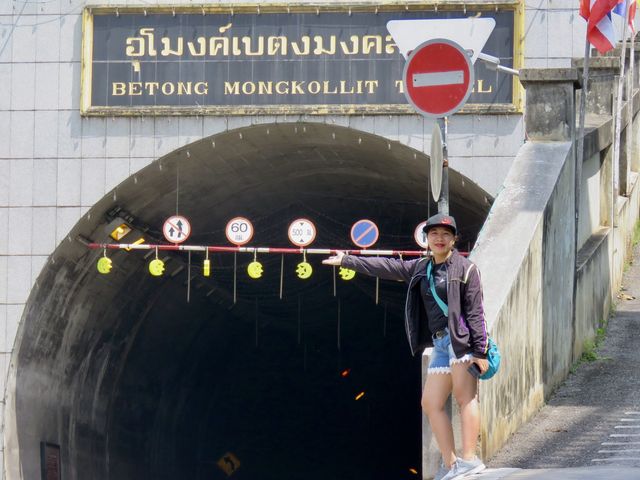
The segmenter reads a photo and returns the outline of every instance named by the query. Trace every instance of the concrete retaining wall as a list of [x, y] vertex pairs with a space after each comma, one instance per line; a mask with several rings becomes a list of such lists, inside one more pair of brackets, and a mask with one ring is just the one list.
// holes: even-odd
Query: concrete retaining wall
[[[489, 382], [481, 382], [480, 398], [482, 415], [481, 446], [483, 456], [487, 458], [497, 451], [519, 427], [533, 415], [549, 395], [566, 377], [573, 362], [580, 358], [586, 341], [594, 338], [597, 329], [607, 317], [631, 252], [633, 233], [640, 214], [640, 195], [635, 168], [638, 159], [631, 158], [627, 196], [618, 196], [612, 221], [611, 208], [603, 209], [601, 203], [611, 196], [611, 143], [599, 143], [596, 152], [589, 155], [585, 165], [595, 156], [603, 158], [598, 172], [583, 172], [582, 185], [586, 176], [598, 176], [599, 189], [582, 189], [581, 212], [585, 213], [577, 222], [591, 222], [598, 217], [600, 225], [578, 224], [582, 246], [575, 252], [575, 180], [572, 142], [544, 141], [545, 131], [533, 129], [541, 137], [522, 147], [505, 182], [505, 187], [495, 202], [472, 255], [483, 274], [486, 316], [493, 336], [499, 344], [503, 357], [502, 371]], [[602, 120], [589, 132], [588, 153], [598, 141], [610, 137], [611, 119], [591, 116], [591, 121]], [[640, 121], [636, 114], [635, 125]]]

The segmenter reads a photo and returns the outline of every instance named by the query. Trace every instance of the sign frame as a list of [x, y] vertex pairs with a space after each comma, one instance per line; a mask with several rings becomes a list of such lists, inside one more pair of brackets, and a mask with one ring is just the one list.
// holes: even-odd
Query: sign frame
[[[500, 11], [513, 11], [513, 68], [518, 69], [524, 65], [524, 49], [521, 41], [524, 30], [524, 6], [517, 0], [503, 1], [487, 3], [481, 0], [443, 4], [435, 0], [413, 3], [394, 0], [380, 5], [368, 4], [328, 4], [324, 5], [271, 3], [261, 4], [230, 4], [165, 6], [86, 6], [83, 11], [82, 30], [81, 80], [80, 112], [82, 116], [192, 116], [281, 115], [289, 114], [324, 115], [339, 114], [343, 115], [380, 114], [406, 115], [415, 113], [411, 105], [393, 104], [298, 104], [233, 105], [185, 106], [92, 106], [92, 81], [93, 21], [94, 15], [147, 13], [160, 14], [190, 13], [209, 14], [225, 14], [298, 13], [313, 12], [318, 14], [323, 13], [381, 12], [434, 10], [439, 11], [464, 11], [468, 9], [485, 12]], [[467, 105], [459, 112], [468, 114], [487, 113], [521, 114], [523, 110], [524, 90], [515, 76], [512, 81], [512, 103], [488, 104], [476, 103]]]

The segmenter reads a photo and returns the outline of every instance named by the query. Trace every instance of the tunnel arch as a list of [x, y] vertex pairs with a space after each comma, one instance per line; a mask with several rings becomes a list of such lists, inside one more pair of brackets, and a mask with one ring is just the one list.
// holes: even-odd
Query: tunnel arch
[[[251, 245], [287, 246], [286, 226], [300, 215], [314, 220], [319, 232], [314, 246], [349, 248], [349, 226], [360, 217], [372, 218], [382, 230], [377, 247], [415, 250], [413, 228], [437, 207], [427, 197], [428, 156], [402, 144], [346, 127], [299, 122], [257, 125], [207, 137], [164, 156], [118, 185], [86, 214], [53, 253], [34, 286], [21, 321], [11, 361], [5, 412], [5, 434], [7, 479], [39, 477], [41, 441], [60, 445], [64, 479], [226, 478], [216, 463], [232, 452], [242, 465], [233, 478], [367, 478], [405, 478], [410, 468], [420, 469], [419, 359], [409, 357], [402, 320], [403, 286], [382, 282], [376, 295], [376, 280], [358, 277], [352, 282], [338, 282], [334, 294], [332, 270], [311, 259], [315, 272], [309, 281], [298, 280], [292, 270], [300, 259], [264, 256], [265, 277], [250, 282], [243, 271], [251, 256], [237, 255], [237, 300], [233, 296], [233, 255], [212, 255], [212, 278], [201, 277], [201, 258], [176, 252], [163, 254], [167, 267], [164, 277], [152, 278], [146, 270], [149, 257], [141, 252], [109, 252], [115, 266], [110, 275], [99, 276], [94, 265], [103, 252], [88, 250], [83, 242], [108, 242], [105, 227], [113, 217], [124, 216], [149, 243], [162, 242], [161, 224], [177, 210], [191, 219], [193, 231], [189, 244], [225, 245], [224, 226], [236, 214], [251, 218], [257, 231]], [[470, 180], [450, 170], [450, 208], [460, 224], [462, 249], [472, 245], [490, 207], [491, 197]], [[283, 300], [279, 296], [281, 261], [285, 271]]]

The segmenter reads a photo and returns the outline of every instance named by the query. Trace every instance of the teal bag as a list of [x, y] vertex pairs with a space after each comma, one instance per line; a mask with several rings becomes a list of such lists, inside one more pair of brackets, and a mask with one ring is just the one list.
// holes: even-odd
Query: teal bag
[[[487, 350], [488, 369], [484, 374], [479, 377], [482, 380], [487, 380], [493, 377], [498, 372], [501, 361], [501, 356], [497, 345], [493, 339], [489, 338], [488, 351]], [[448, 305], [437, 295], [432, 274], [432, 266], [430, 260], [427, 267], [427, 275], [429, 282], [432, 295], [445, 316], [448, 316]]]
[[487, 380], [493, 377], [498, 371], [500, 366], [501, 360], [501, 355], [496, 344], [493, 339], [489, 338], [489, 342], [487, 355], [488, 365], [489, 365], [488, 369], [484, 374], [479, 377], [482, 380]]

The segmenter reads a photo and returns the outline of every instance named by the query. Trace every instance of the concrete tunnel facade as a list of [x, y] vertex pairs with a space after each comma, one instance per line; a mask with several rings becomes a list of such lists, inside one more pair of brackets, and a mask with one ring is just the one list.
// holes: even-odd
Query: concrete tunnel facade
[[[177, 211], [190, 219], [193, 232], [188, 244], [224, 246], [226, 221], [239, 214], [252, 220], [256, 232], [250, 246], [289, 246], [286, 233], [290, 221], [301, 216], [313, 220], [319, 232], [313, 247], [350, 248], [349, 227], [360, 218], [374, 219], [381, 232], [376, 248], [414, 249], [413, 228], [437, 209], [427, 190], [429, 162], [426, 154], [381, 137], [336, 125], [297, 122], [259, 125], [225, 132], [177, 149], [130, 177], [94, 205], [56, 249], [40, 275], [26, 305], [14, 347], [8, 381], [5, 432], [7, 478], [40, 478], [40, 442], [51, 442], [60, 446], [63, 479], [192, 478], [227, 478], [217, 463], [230, 452], [240, 466], [233, 478], [336, 478], [412, 478], [409, 468], [420, 469], [420, 359], [409, 356], [402, 317], [405, 286], [382, 281], [376, 294], [376, 280], [359, 276], [349, 282], [335, 279], [333, 270], [309, 256], [315, 272], [307, 281], [295, 277], [296, 256], [259, 255], [265, 269], [263, 279], [250, 280], [245, 270], [253, 255], [235, 254], [211, 254], [212, 276], [202, 277], [202, 255], [160, 251], [167, 267], [163, 277], [152, 277], [146, 268], [154, 252], [108, 251], [114, 266], [110, 275], [99, 275], [95, 263], [104, 252], [88, 249], [82, 241], [109, 242], [105, 227], [113, 217], [128, 215], [130, 224], [150, 243], [163, 243], [161, 223]], [[493, 199], [474, 183], [452, 169], [450, 173], [450, 211], [459, 221], [461, 250], [473, 245]], [[233, 297], [234, 269], [237, 275], [237, 299]], [[283, 267], [283, 298], [278, 295]]]

